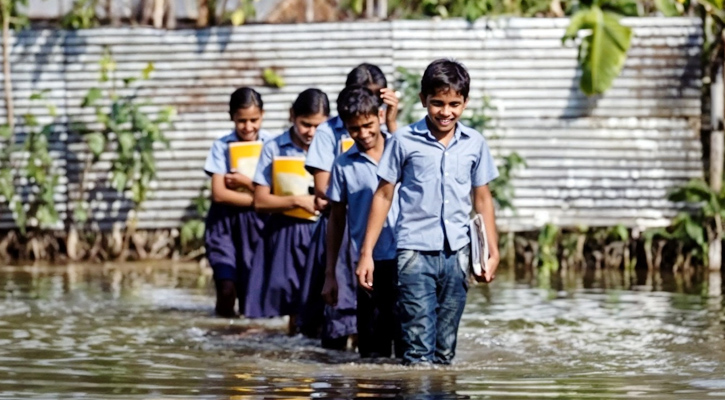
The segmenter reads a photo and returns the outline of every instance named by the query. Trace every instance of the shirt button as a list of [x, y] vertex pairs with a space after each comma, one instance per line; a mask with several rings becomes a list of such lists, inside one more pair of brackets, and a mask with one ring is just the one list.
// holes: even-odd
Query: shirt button
[[446, 171], [445, 176], [449, 176], [449, 172], [448, 174]]
[[445, 200], [445, 202], [443, 203], [448, 204], [449, 202], [449, 200]]
[[446, 219], [444, 222], [447, 224], [450, 222]]

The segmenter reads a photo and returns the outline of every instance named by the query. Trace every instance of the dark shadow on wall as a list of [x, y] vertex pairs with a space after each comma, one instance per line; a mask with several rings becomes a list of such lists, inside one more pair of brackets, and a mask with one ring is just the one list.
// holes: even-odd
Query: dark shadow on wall
[[219, 47], [219, 52], [221, 53], [225, 52], [231, 40], [233, 29], [232, 27], [216, 27], [214, 28], [210, 28], [195, 30], [193, 32], [197, 42], [197, 47], [196, 52], [200, 54], [208, 51], [207, 47], [211, 44], [217, 44]]
[[591, 116], [592, 112], [597, 108], [599, 100], [603, 97], [599, 95], [588, 96], [583, 93], [580, 87], [580, 80], [582, 73], [581, 68], [578, 67], [575, 74], [570, 83], [566, 106], [560, 113], [558, 117], [560, 119], [573, 119], [587, 117]]

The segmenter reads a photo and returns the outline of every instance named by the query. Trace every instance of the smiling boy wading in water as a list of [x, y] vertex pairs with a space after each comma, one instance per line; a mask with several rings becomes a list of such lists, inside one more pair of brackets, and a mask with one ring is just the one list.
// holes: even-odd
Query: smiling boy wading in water
[[373, 251], [393, 199], [395, 184], [399, 183], [400, 212], [397, 223], [398, 310], [402, 331], [404, 364], [432, 363], [450, 364], [455, 354], [458, 327], [465, 304], [467, 288], [466, 275], [469, 267], [470, 243], [468, 232], [471, 196], [473, 190], [473, 209], [484, 217], [490, 250], [486, 273], [477, 280], [490, 282], [494, 279], [499, 259], [493, 200], [487, 184], [499, 175], [486, 142], [480, 133], [457, 122], [468, 103], [470, 78], [465, 68], [458, 62], [442, 59], [430, 63], [422, 77], [420, 99], [427, 112], [425, 118], [396, 132], [385, 147], [377, 172], [381, 180], [372, 201], [365, 238], [361, 247], [360, 259], [356, 273], [362, 288], [373, 290]]

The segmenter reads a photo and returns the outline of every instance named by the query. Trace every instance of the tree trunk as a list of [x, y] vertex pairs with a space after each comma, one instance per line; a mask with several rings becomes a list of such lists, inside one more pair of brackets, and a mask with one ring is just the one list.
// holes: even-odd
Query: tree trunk
[[105, 9], [106, 7], [106, 17], [111, 25], [115, 27], [120, 26], [120, 19], [118, 15], [119, 14], [115, 12], [114, 7], [114, 0], [106, 0]]
[[306, 4], [305, 21], [308, 22], [313, 22], [314, 20], [314, 0], [306, 0]]
[[[2, 22], [3, 65], [4, 83], [4, 89], [7, 114], [7, 123], [12, 133], [14, 131], [15, 121], [14, 111], [13, 92], [11, 76], [10, 53], [10, 24], [9, 26], [11, 10], [7, 8], [7, 4], [4, 2], [0, 2]], [[10, 138], [14, 137], [12, 134]]]
[[196, 25], [199, 28], [207, 27], [209, 24], [209, 0], [198, 0], [198, 11]]
[[[712, 120], [713, 132], [711, 133], [710, 144], [709, 176], [710, 180], [709, 185], [714, 192], [720, 193], [722, 188], [723, 172], [723, 168], [725, 161], [725, 142], [723, 120], [725, 117], [725, 98], [723, 98], [725, 81], [725, 67], [720, 65], [715, 85], [718, 86], [711, 93], [718, 97], [713, 103], [713, 107], [718, 107], [717, 113], [720, 115]], [[710, 270], [719, 271], [722, 265], [722, 242], [723, 234], [722, 219], [720, 215], [716, 213], [715, 218], [715, 229], [712, 236], [709, 238], [708, 261]], [[724, 31], [721, 39], [725, 44], [725, 33]]]
[[378, 0], [377, 17], [380, 19], [386, 19], [388, 15], [387, 16], [388, 8], [388, 1], [386, 0]]
[[172, 30], [176, 28], [176, 5], [175, 0], [166, 0], [166, 12], [165, 25], [166, 29]]
[[163, 23], [165, 0], [153, 0], [153, 24], [154, 28], [159, 29], [163, 27]]

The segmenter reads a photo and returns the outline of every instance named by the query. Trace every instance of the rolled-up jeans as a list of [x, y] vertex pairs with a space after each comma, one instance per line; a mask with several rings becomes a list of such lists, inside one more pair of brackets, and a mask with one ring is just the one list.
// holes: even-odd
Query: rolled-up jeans
[[465, 304], [468, 285], [466, 277], [471, 247], [467, 245], [456, 251], [448, 250], [436, 251], [422, 251], [399, 249], [397, 253], [398, 281], [398, 297], [397, 306], [401, 324], [404, 364], [432, 363], [441, 364], [450, 364], [455, 355], [458, 328]]

